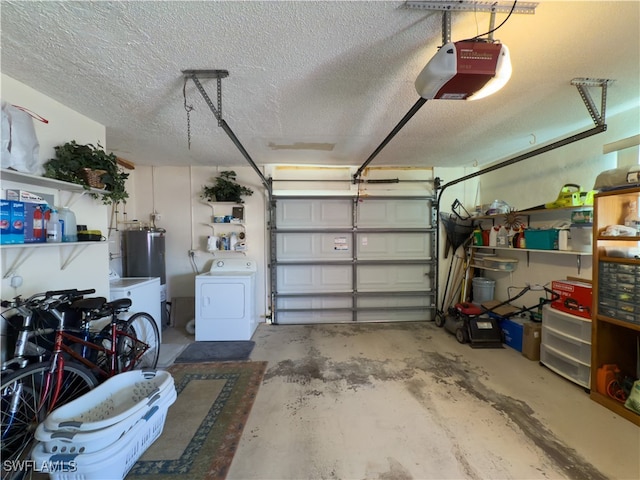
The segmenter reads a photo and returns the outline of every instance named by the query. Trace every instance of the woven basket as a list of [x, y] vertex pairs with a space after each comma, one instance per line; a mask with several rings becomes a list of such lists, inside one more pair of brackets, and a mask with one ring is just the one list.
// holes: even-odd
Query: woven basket
[[100, 189], [104, 189], [105, 185], [101, 180], [102, 175], [106, 174], [108, 171], [100, 170], [94, 170], [87, 168], [81, 168], [81, 176], [90, 187]]

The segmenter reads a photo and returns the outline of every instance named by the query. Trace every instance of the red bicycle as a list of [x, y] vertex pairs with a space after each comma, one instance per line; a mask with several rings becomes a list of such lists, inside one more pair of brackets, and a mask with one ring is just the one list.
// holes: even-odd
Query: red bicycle
[[79, 397], [90, 390], [103, 380], [124, 371], [138, 369], [155, 368], [159, 354], [159, 332], [155, 321], [149, 314], [141, 312], [129, 316], [125, 315], [132, 302], [126, 298], [107, 303], [104, 298], [81, 298], [85, 294], [95, 293], [95, 290], [79, 291], [74, 289], [46, 292], [43, 299], [29, 301], [28, 306], [22, 305], [22, 312], [58, 321], [56, 328], [37, 328], [40, 336], [54, 334], [52, 351], [46, 361], [28, 364], [14, 371], [2, 371], [2, 417], [1, 421], [2, 437], [3, 479], [21, 478], [32, 466], [27, 460], [33, 445], [35, 429], [54, 409]]

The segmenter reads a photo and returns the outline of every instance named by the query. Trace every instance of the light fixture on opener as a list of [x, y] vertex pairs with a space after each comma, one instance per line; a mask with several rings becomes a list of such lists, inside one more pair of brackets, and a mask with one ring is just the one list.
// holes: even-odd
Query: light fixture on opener
[[512, 69], [508, 47], [502, 44], [484, 41], [459, 41], [444, 44], [422, 70], [415, 82], [415, 87], [419, 95], [425, 99], [468, 100], [476, 100], [490, 95], [501, 89], [511, 77]]

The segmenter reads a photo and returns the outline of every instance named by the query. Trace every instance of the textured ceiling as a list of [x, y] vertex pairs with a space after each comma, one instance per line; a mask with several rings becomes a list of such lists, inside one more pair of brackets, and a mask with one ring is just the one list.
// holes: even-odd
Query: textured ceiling
[[[406, 9], [401, 1], [347, 2], [281, 1], [29, 2], [1, 1], [2, 72], [106, 126], [108, 149], [139, 165], [243, 165], [247, 163], [216, 121], [192, 81], [186, 85], [187, 103], [195, 107], [190, 116], [191, 146], [188, 150], [182, 69], [227, 69], [231, 75], [222, 81], [222, 115], [257, 165], [280, 163], [302, 164], [361, 165], [418, 99], [413, 81], [441, 43], [441, 13]], [[516, 154], [539, 144], [594, 126], [571, 80], [576, 77], [615, 79], [606, 97], [608, 117], [640, 103], [640, 2], [540, 1], [534, 15], [513, 15], [494, 35], [510, 48], [514, 72], [510, 82], [497, 94], [476, 102], [429, 100], [379, 155], [371, 165], [442, 166], [483, 164]], [[488, 29], [488, 13], [452, 13], [452, 41], [469, 38]], [[216, 80], [202, 80], [207, 93], [216, 101]], [[600, 90], [595, 88], [592, 96], [599, 107]], [[499, 13], [496, 25], [507, 16]]]

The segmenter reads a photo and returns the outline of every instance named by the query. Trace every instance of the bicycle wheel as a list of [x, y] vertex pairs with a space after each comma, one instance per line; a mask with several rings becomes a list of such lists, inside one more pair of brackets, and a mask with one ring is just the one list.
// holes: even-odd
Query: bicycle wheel
[[131, 316], [118, 334], [117, 347], [118, 364], [120, 372], [137, 369], [152, 369], [156, 368], [159, 355], [160, 344], [158, 327], [152, 316], [143, 312], [138, 312]]
[[44, 394], [48, 373], [51, 368], [51, 362], [41, 362], [2, 376], [0, 389], [1, 395], [1, 424], [2, 444], [1, 448], [3, 461], [2, 480], [23, 478], [33, 466], [28, 460], [35, 441], [34, 434], [37, 427], [52, 410], [85, 394], [97, 385], [97, 379], [83, 366], [70, 363], [65, 364], [63, 368], [60, 393], [57, 399], [53, 398], [53, 385], [48, 389], [48, 393]]

